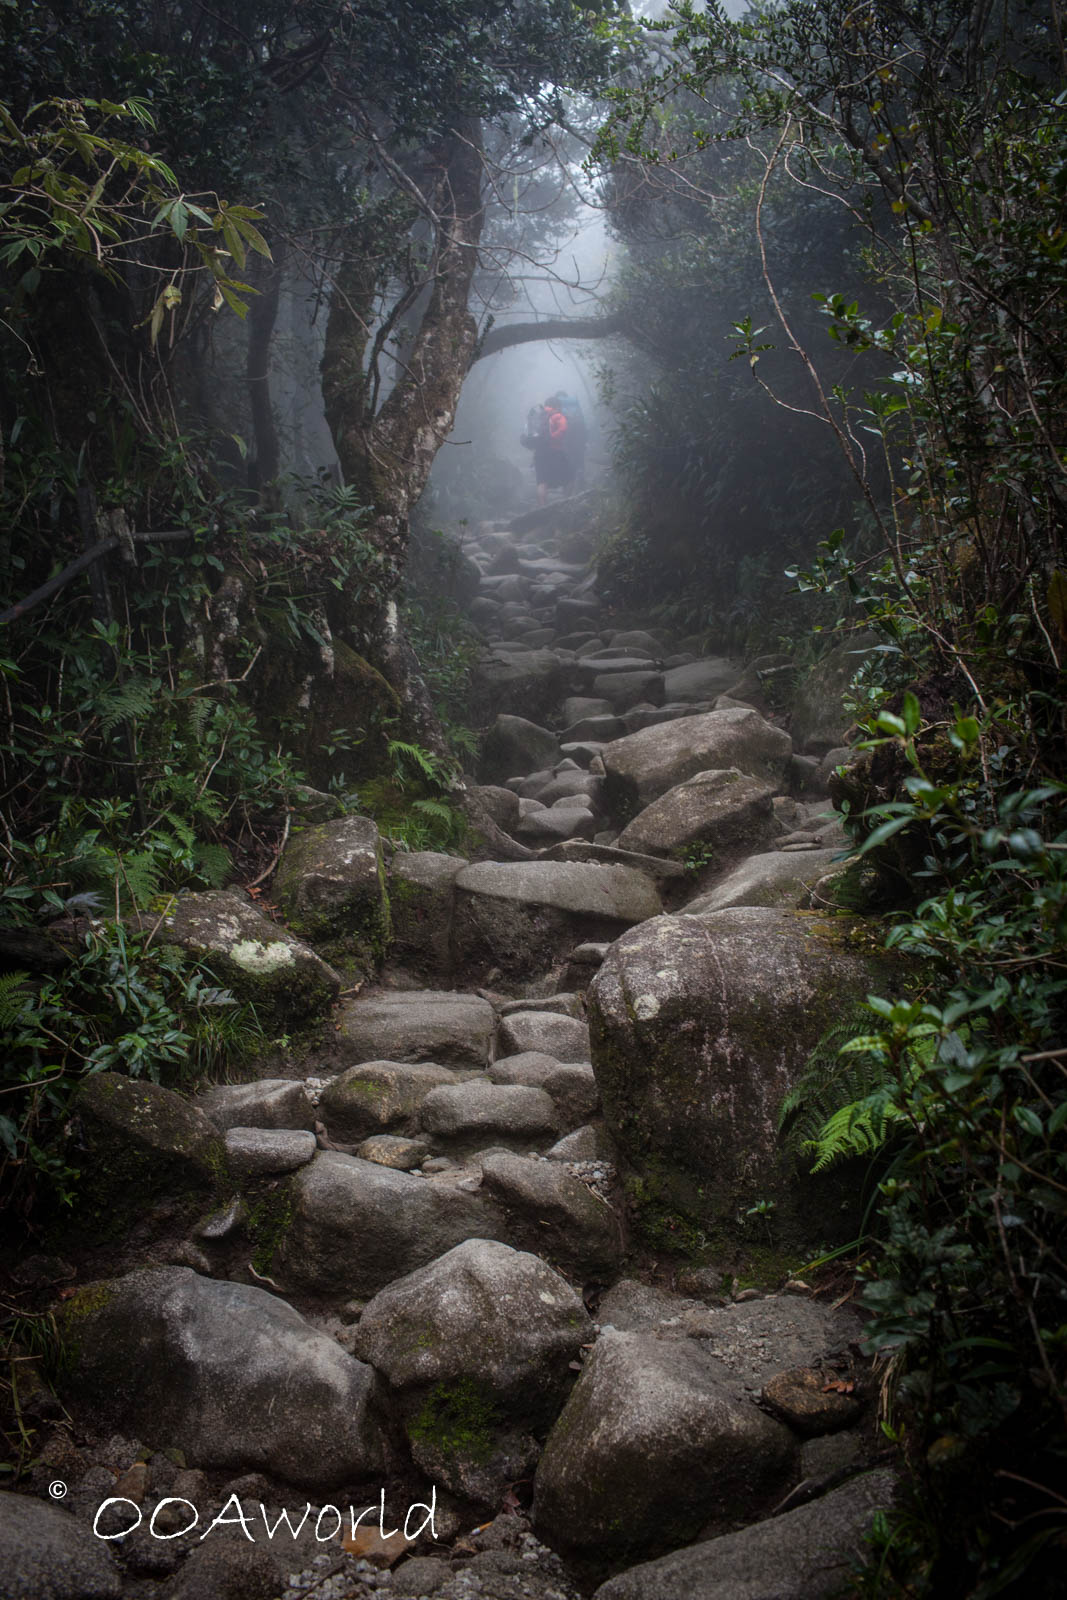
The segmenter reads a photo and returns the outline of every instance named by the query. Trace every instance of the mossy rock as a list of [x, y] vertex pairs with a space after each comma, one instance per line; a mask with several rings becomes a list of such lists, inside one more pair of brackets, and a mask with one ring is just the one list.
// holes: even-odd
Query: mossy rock
[[379, 833], [375, 823], [367, 816], [352, 816], [314, 826], [293, 835], [285, 848], [274, 881], [274, 898], [294, 933], [318, 945], [329, 956], [366, 975], [382, 963], [392, 932]]
[[735, 906], [705, 917], [660, 917], [630, 932], [613, 946], [588, 992], [592, 1057], [608, 1129], [634, 1172], [637, 1221], [646, 1238], [662, 1246], [674, 1239], [683, 1254], [698, 1254], [702, 1238], [771, 1243], [783, 1251], [811, 1252], [856, 1236], [864, 1199], [854, 1171], [811, 1179], [782, 1146], [777, 1133], [778, 1108], [785, 1094], [798, 1080], [814, 1047], [845, 1010], [862, 1004], [868, 991], [890, 996], [912, 992], [923, 977], [915, 962], [884, 950], [884, 927], [874, 920]]
[[135, 1225], [149, 1221], [161, 1207], [169, 1215], [176, 1200], [184, 1210], [202, 1207], [205, 1195], [221, 1195], [229, 1186], [224, 1143], [205, 1115], [174, 1092], [159, 1085], [102, 1072], [89, 1078], [74, 1097], [73, 1108], [90, 1159], [82, 1161], [75, 1224], [92, 1238], [123, 1241]]
[[235, 892], [213, 891], [177, 897], [164, 918], [165, 941], [205, 961], [217, 978], [239, 998], [252, 1004], [265, 1030], [290, 1031], [326, 1011], [342, 988], [337, 973], [305, 944], [264, 916], [251, 902]]

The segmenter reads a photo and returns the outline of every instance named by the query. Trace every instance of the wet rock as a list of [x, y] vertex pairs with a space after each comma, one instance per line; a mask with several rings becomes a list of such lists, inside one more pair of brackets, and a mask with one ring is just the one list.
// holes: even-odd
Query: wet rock
[[560, 754], [556, 735], [521, 716], [500, 713], [486, 735], [479, 763], [479, 774], [486, 783], [494, 783], [540, 768], [553, 766]]
[[613, 1208], [558, 1162], [526, 1158], [500, 1149], [479, 1154], [484, 1190], [500, 1204], [507, 1218], [509, 1238], [550, 1258], [563, 1269], [588, 1277], [610, 1277], [618, 1268], [623, 1242], [621, 1226]]
[[[451, 965], [450, 944], [454, 881], [458, 873], [467, 863], [461, 858], [435, 852], [415, 852], [397, 851], [390, 869], [390, 905], [392, 924], [392, 957], [412, 970], [422, 973], [449, 974]], [[513, 801], [509, 791], [492, 791], [496, 794], [504, 793]]]
[[336, 972], [300, 940], [268, 919], [249, 901], [233, 892], [211, 891], [180, 896], [163, 920], [162, 940], [205, 960], [220, 983], [231, 989], [238, 999], [251, 1002], [262, 1025], [284, 1031], [326, 1011], [340, 992], [341, 981]]
[[91, 1528], [62, 1509], [24, 1494], [0, 1491], [0, 1568], [4, 1593], [8, 1600], [117, 1600], [122, 1592], [121, 1580], [105, 1545], [93, 1535]]
[[625, 735], [627, 731], [625, 722], [618, 716], [612, 713], [585, 716], [568, 725], [560, 735], [561, 746], [578, 741], [591, 741], [599, 745], [615, 740]]
[[609, 1130], [647, 1183], [650, 1205], [734, 1228], [738, 1210], [763, 1198], [776, 1202], [775, 1233], [782, 1247], [814, 1248], [855, 1224], [855, 1185], [840, 1174], [816, 1179], [798, 1174], [778, 1146], [777, 1109], [819, 1040], [870, 992], [893, 994], [914, 974], [913, 964], [882, 949], [877, 926], [863, 919], [821, 917], [759, 908], [737, 907], [704, 916], [662, 917], [618, 939], [590, 985], [588, 1000], [593, 1061]]
[[869, 631], [854, 636], [850, 641], [835, 648], [812, 669], [800, 684], [794, 701], [791, 724], [795, 746], [800, 752], [819, 755], [843, 745], [852, 717], [843, 710], [844, 695], [852, 679], [878, 644], [877, 636]]
[[353, 1143], [410, 1123], [431, 1089], [456, 1082], [454, 1072], [432, 1063], [409, 1063], [389, 1061], [370, 1061], [348, 1069], [329, 1082], [320, 1098], [320, 1113], [331, 1137], [347, 1143]]
[[476, 703], [483, 704], [491, 717], [503, 711], [535, 718], [549, 715], [558, 703], [565, 684], [566, 667], [554, 652], [546, 649], [510, 651], [494, 648], [475, 666], [473, 687]]
[[312, 1160], [317, 1148], [315, 1135], [310, 1131], [235, 1127], [225, 1134], [225, 1147], [230, 1170], [238, 1181], [254, 1179], [265, 1175], [286, 1173], [297, 1169]]
[[[519, 820], [519, 797], [514, 791], [499, 785], [472, 786], [471, 794], [482, 804], [492, 820], [505, 832], [510, 833]], [[467, 864], [459, 861], [460, 866]]]
[[527, 814], [514, 830], [514, 837], [533, 846], [549, 844], [580, 837], [590, 839], [599, 827], [599, 823], [591, 811], [583, 807], [569, 809], [543, 808]]
[[114, 1231], [117, 1218], [148, 1215], [158, 1203], [181, 1196], [191, 1203], [217, 1188], [226, 1176], [226, 1150], [216, 1128], [200, 1110], [163, 1086], [113, 1073], [97, 1073], [85, 1080], [72, 1103], [88, 1158], [81, 1163], [86, 1170], [78, 1199], [79, 1220], [92, 1231]]
[[856, 1558], [864, 1554], [864, 1539], [877, 1512], [892, 1505], [894, 1486], [893, 1473], [882, 1470], [855, 1478], [812, 1503], [706, 1542], [698, 1543], [615, 1576], [597, 1590], [593, 1600], [822, 1600], [846, 1591]]
[[290, 837], [274, 877], [273, 896], [294, 933], [321, 944], [328, 943], [332, 952], [355, 962], [358, 969], [369, 974], [381, 961], [391, 933], [379, 831], [370, 817], [349, 816], [337, 821], [316, 826]]
[[715, 1359], [694, 1340], [662, 1341], [651, 1334], [604, 1331], [587, 1360], [572, 1395], [547, 1440], [535, 1477], [535, 1528], [549, 1543], [600, 1567], [677, 1547], [704, 1533], [753, 1520], [771, 1509], [796, 1477], [799, 1450], [789, 1430], [754, 1407]]
[[611, 805], [631, 813], [635, 807], [645, 806], [700, 771], [734, 769], [776, 785], [781, 782], [791, 751], [790, 737], [768, 723], [755, 711], [741, 709], [703, 713], [633, 733], [608, 745], [602, 753], [606, 774], [606, 794]]
[[618, 837], [618, 848], [657, 855], [676, 855], [691, 845], [703, 844], [710, 863], [721, 861], [744, 845], [754, 846], [769, 838], [773, 830], [772, 785], [745, 775], [735, 768], [700, 772], [671, 789], [641, 811]]
[[600, 1123], [584, 1125], [575, 1129], [556, 1142], [545, 1154], [547, 1159], [569, 1163], [604, 1162], [613, 1165], [617, 1159], [617, 1150], [612, 1140]]
[[292, 1216], [280, 1240], [272, 1273], [284, 1282], [317, 1293], [341, 1295], [373, 1295], [398, 1276], [417, 1269], [470, 1237], [501, 1238], [504, 1225], [499, 1213], [483, 1194], [472, 1195], [439, 1182], [326, 1150], [292, 1180]]
[[409, 1422], [433, 1386], [466, 1383], [481, 1395], [485, 1411], [494, 1411], [511, 1425], [541, 1426], [555, 1417], [571, 1383], [569, 1364], [591, 1336], [592, 1325], [578, 1293], [556, 1271], [536, 1257], [498, 1242], [472, 1238], [383, 1290], [364, 1310], [357, 1336], [358, 1355], [385, 1374], [393, 1390], [410, 1403], [405, 1408]]
[[602, 716], [612, 716], [613, 710], [611, 702], [603, 698], [594, 698], [587, 696], [570, 696], [563, 701], [562, 718], [565, 726], [579, 722], [584, 719]]
[[685, 875], [685, 866], [681, 863], [660, 857], [623, 849], [600, 842], [587, 843], [579, 841], [570, 841], [542, 852], [542, 860], [581, 861], [602, 864], [627, 866], [658, 882], [666, 883], [672, 880], [681, 880]]
[[494, 968], [526, 978], [550, 967], [577, 943], [588, 939], [613, 938], [624, 928], [653, 915], [661, 908], [658, 893], [648, 877], [621, 865], [540, 861], [532, 862], [476, 863], [462, 871], [456, 881], [456, 905], [453, 927], [453, 958], [465, 971], [476, 974]]
[[555, 1102], [544, 1090], [529, 1085], [503, 1084], [473, 1078], [463, 1083], [431, 1090], [422, 1103], [419, 1118], [422, 1129], [432, 1136], [454, 1142], [476, 1140], [484, 1144], [486, 1136], [525, 1141], [558, 1131], [558, 1115]]
[[553, 1056], [559, 1061], [580, 1061], [589, 1059], [589, 1034], [587, 1024], [574, 1018], [539, 1011], [518, 1011], [501, 1018], [498, 1034], [501, 1054], [518, 1054], [531, 1051]]
[[722, 657], [712, 657], [697, 660], [689, 664], [672, 668], [664, 676], [665, 698], [671, 701], [686, 702], [710, 700], [727, 691], [738, 675], [737, 662]]
[[[487, 1001], [466, 993], [437, 990], [417, 990], [359, 998], [341, 1007], [337, 1042], [347, 1055], [360, 1062], [383, 1058], [395, 1062], [432, 1062], [451, 1067], [484, 1067], [489, 1060], [496, 1017]], [[463, 869], [456, 883], [479, 870], [477, 866]]]
[[861, 1396], [849, 1382], [835, 1378], [834, 1373], [802, 1366], [777, 1374], [764, 1385], [761, 1396], [764, 1405], [804, 1437], [832, 1433], [854, 1425], [859, 1419], [861, 1412]]
[[365, 1139], [354, 1153], [361, 1159], [399, 1170], [412, 1170], [422, 1165], [429, 1155], [429, 1146], [424, 1140], [385, 1134], [378, 1134]]
[[233, 1127], [313, 1130], [315, 1119], [314, 1109], [302, 1083], [289, 1079], [261, 1079], [255, 1082], [219, 1085], [196, 1097], [192, 1104], [204, 1113], [222, 1133]]
[[805, 899], [811, 888], [831, 870], [836, 851], [816, 848], [799, 854], [776, 851], [750, 856], [736, 867], [710, 890], [687, 903], [682, 909], [684, 915], [699, 916], [736, 906], [750, 906], [776, 908], [796, 907]]
[[382, 1463], [381, 1436], [373, 1414], [374, 1373], [312, 1327], [289, 1305], [258, 1288], [206, 1279], [181, 1267], [150, 1269], [80, 1289], [63, 1306], [60, 1319], [71, 1360], [67, 1385], [78, 1397], [79, 1410], [107, 1429], [128, 1429], [181, 1450], [203, 1468], [220, 1467], [262, 1471], [300, 1485], [327, 1488], [378, 1470]]

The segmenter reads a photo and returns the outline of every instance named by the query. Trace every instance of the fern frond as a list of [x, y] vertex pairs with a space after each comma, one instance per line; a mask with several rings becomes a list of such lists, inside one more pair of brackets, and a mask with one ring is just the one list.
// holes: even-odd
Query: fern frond
[[120, 687], [108, 692], [100, 698], [97, 704], [101, 732], [106, 735], [122, 723], [146, 718], [155, 706], [158, 688], [150, 679], [132, 677]]
[[870, 1010], [858, 1004], [822, 1036], [810, 1055], [802, 1075], [784, 1097], [779, 1108], [778, 1126], [786, 1148], [796, 1155], [815, 1156], [811, 1171], [819, 1171], [848, 1154], [870, 1154], [884, 1142], [889, 1122], [895, 1118], [886, 1110], [895, 1087], [879, 1037], [862, 1032], [870, 1023]]
[[143, 906], [160, 893], [163, 875], [163, 865], [156, 854], [151, 851], [141, 851], [125, 856], [122, 861], [122, 874], [124, 887], [132, 902], [137, 906]]
[[815, 1139], [805, 1141], [802, 1148], [815, 1158], [810, 1171], [818, 1173], [845, 1157], [872, 1155], [885, 1144], [890, 1124], [906, 1119], [894, 1102], [892, 1085], [887, 1084], [867, 1097], [842, 1107], [827, 1120]]
[[28, 997], [24, 985], [30, 981], [30, 974], [24, 971], [14, 971], [0, 976], [0, 1029], [9, 1029], [17, 1023], [25, 1007]]
[[223, 845], [208, 842], [197, 844], [193, 852], [194, 859], [198, 873], [213, 888], [218, 888], [224, 883], [232, 868], [232, 859], [229, 851]]

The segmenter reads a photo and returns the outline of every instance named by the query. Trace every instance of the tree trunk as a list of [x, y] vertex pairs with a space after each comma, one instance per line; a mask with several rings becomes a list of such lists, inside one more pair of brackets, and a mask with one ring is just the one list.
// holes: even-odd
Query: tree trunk
[[[427, 749], [447, 759], [449, 751], [415, 657], [400, 624], [397, 603], [407, 562], [410, 513], [424, 490], [436, 454], [451, 432], [462, 385], [477, 349], [477, 324], [468, 306], [484, 218], [482, 199], [483, 164], [480, 126], [472, 120], [454, 128], [442, 141], [432, 207], [436, 220], [436, 255], [430, 299], [407, 356], [406, 366], [376, 416], [370, 414], [371, 387], [364, 369], [379, 283], [370, 266], [369, 241], [351, 238], [331, 303], [322, 368], [326, 413], [346, 482], [356, 488], [371, 512], [365, 534], [383, 561], [374, 616], [360, 615], [355, 597], [362, 585], [357, 574], [342, 592], [341, 631], [368, 652], [405, 705], [413, 736]], [[533, 854], [497, 828], [460, 779], [451, 794], [494, 855], [522, 860]]]
[[249, 486], [260, 492], [279, 477], [280, 449], [270, 389], [270, 363], [271, 343], [277, 318], [283, 268], [284, 244], [280, 241], [275, 247], [274, 260], [269, 262], [256, 258], [255, 285], [261, 292], [250, 301], [247, 320], [249, 332], [246, 361], [246, 371], [253, 436], [253, 458], [249, 465]]

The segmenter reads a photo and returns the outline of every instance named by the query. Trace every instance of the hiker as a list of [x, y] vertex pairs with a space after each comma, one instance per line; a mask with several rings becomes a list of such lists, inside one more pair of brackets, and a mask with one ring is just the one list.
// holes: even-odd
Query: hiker
[[528, 414], [526, 428], [520, 442], [533, 451], [538, 506], [546, 505], [548, 488], [570, 489], [574, 484], [575, 464], [567, 439], [569, 426], [566, 414], [555, 404], [555, 397], [550, 397], [541, 407], [532, 407]]
[[564, 415], [567, 424], [566, 439], [566, 448], [574, 465], [574, 478], [579, 484], [584, 483], [585, 459], [587, 440], [587, 427], [580, 401], [574, 396], [561, 389], [551, 398], [557, 409]]

